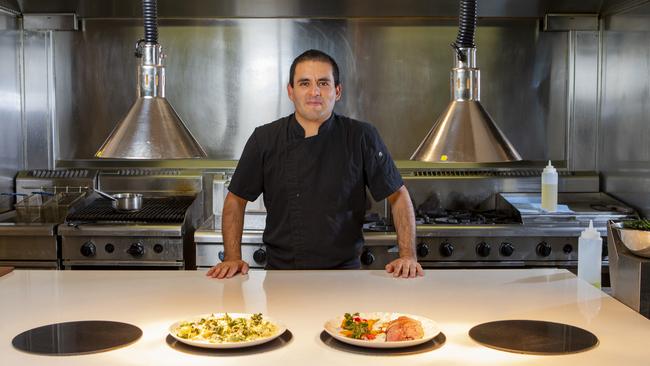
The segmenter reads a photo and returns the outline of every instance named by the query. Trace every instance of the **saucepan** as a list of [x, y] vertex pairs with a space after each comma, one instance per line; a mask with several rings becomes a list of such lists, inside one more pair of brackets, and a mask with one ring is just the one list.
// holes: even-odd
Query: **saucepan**
[[142, 194], [136, 193], [118, 193], [112, 195], [95, 189], [95, 192], [112, 201], [112, 206], [114, 210], [121, 211], [138, 211], [142, 209], [142, 201], [143, 197]]

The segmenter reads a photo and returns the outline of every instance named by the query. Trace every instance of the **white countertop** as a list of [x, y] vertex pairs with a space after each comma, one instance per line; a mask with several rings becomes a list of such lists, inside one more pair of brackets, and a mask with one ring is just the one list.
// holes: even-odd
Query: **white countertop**
[[[650, 365], [650, 321], [566, 271], [553, 269], [492, 270], [428, 270], [423, 278], [406, 280], [393, 278], [381, 271], [251, 271], [249, 275], [226, 280], [207, 279], [203, 272], [185, 271], [16, 271], [0, 278], [0, 365], [283, 365], [394, 365], [398, 363], [416, 365]], [[447, 340], [441, 348], [424, 353], [402, 356], [373, 356], [349, 353], [326, 345], [319, 338], [325, 320], [354, 311], [395, 311], [425, 316], [437, 321]], [[292, 335], [291, 341], [282, 347], [261, 352], [220, 354], [179, 352], [166, 342], [168, 326], [178, 320], [198, 314], [224, 312], [262, 312], [285, 323]], [[594, 333], [601, 341], [596, 348], [582, 353], [560, 356], [539, 356], [516, 354], [489, 349], [474, 342], [467, 334], [470, 328], [481, 323], [503, 319], [527, 319], [552, 321], [578, 326]], [[143, 337], [132, 345], [108, 352], [77, 356], [40, 356], [24, 353], [13, 348], [11, 339], [25, 330], [52, 323], [78, 320], [110, 320], [131, 323], [143, 329]]]

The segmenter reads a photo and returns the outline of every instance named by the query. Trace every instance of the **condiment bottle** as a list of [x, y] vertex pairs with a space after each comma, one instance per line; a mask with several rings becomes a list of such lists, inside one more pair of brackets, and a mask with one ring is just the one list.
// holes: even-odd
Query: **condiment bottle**
[[549, 160], [548, 164], [543, 171], [542, 176], [542, 186], [541, 190], [542, 194], [541, 201], [541, 208], [549, 212], [553, 212], [557, 211], [558, 187], [558, 175], [556, 169], [551, 165], [551, 161]]
[[598, 231], [594, 229], [592, 220], [590, 220], [589, 227], [582, 232], [579, 238], [578, 249], [578, 277], [586, 281], [597, 288], [601, 288], [602, 245], [602, 239]]

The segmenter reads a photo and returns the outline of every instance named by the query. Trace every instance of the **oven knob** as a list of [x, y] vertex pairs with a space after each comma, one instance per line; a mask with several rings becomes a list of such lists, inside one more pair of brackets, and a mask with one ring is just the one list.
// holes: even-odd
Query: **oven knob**
[[489, 244], [484, 242], [480, 242], [476, 247], [476, 252], [479, 256], [484, 257], [488, 257], [490, 254], [490, 250], [491, 248]]
[[428, 245], [424, 243], [421, 243], [417, 245], [417, 249], [416, 249], [418, 258], [419, 257], [426, 257], [429, 253], [429, 249]]
[[571, 244], [565, 244], [563, 248], [563, 252], [566, 254], [570, 254], [573, 250], [573, 248]]
[[133, 243], [127, 251], [127, 253], [132, 255], [135, 257], [140, 257], [144, 255], [145, 250], [144, 246], [140, 243], [139, 242], [137, 243]]
[[91, 257], [95, 256], [96, 252], [96, 247], [94, 243], [90, 241], [88, 241], [82, 245], [80, 250], [82, 255], [86, 257]]
[[221, 262], [223, 262], [225, 258], [225, 255], [223, 251], [219, 251], [218, 253], [218, 257]]
[[115, 249], [114, 245], [111, 243], [107, 243], [105, 246], [105, 251], [108, 253], [113, 253]]
[[512, 244], [507, 242], [505, 242], [501, 244], [500, 249], [500, 254], [507, 257], [511, 256], [514, 252], [515, 249], [514, 248]]
[[153, 248], [154, 252], [157, 253], [162, 253], [164, 249], [162, 244], [155, 244]]
[[454, 248], [454, 247], [451, 243], [447, 242], [445, 242], [440, 245], [439, 250], [440, 255], [444, 257], [449, 257], [453, 254]]
[[253, 258], [256, 263], [261, 264], [265, 263], [266, 259], [266, 252], [265, 250], [260, 248], [253, 253]]
[[551, 254], [552, 250], [551, 246], [547, 243], [546, 242], [542, 242], [538, 244], [536, 250], [538, 255], [543, 257], [547, 257]]
[[364, 250], [364, 251], [361, 255], [360, 260], [363, 265], [371, 265], [375, 260], [375, 256], [368, 250]]

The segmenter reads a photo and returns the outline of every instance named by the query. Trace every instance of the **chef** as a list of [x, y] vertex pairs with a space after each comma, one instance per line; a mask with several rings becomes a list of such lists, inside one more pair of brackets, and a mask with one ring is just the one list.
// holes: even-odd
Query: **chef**
[[229, 278], [238, 273], [246, 274], [250, 266], [241, 258], [241, 239], [246, 204], [262, 194], [267, 211], [267, 218], [263, 238], [267, 251], [267, 269], [359, 269], [363, 243], [362, 228], [366, 205], [366, 186], [376, 201], [387, 199], [390, 204], [398, 239], [399, 257], [384, 267], [396, 277], [414, 277], [424, 275], [415, 253], [415, 227], [413, 207], [407, 190], [387, 148], [373, 125], [333, 113], [335, 103], [341, 98], [342, 90], [338, 65], [332, 57], [318, 50], [308, 50], [296, 58], [291, 65], [289, 82], [287, 88], [289, 98], [294, 104], [295, 112], [288, 116], [256, 128], [247, 142], [229, 186], [222, 213], [222, 229], [225, 251], [224, 260], [210, 269], [206, 275], [217, 278]]

